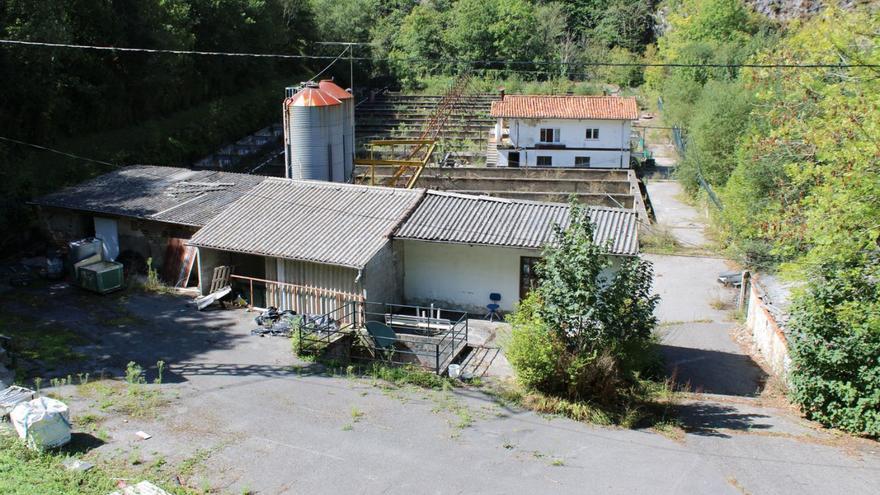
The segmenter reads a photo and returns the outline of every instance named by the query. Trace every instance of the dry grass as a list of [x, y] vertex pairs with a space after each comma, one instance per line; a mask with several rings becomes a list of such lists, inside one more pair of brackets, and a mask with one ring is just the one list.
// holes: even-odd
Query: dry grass
[[642, 251], [651, 252], [662, 254], [669, 254], [678, 252], [682, 247], [669, 226], [662, 224], [657, 224], [647, 228], [639, 237]]

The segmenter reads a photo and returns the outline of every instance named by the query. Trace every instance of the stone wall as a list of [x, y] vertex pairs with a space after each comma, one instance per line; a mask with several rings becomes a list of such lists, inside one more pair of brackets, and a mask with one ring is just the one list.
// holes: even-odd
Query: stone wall
[[788, 350], [787, 337], [784, 331], [781, 313], [767, 301], [766, 293], [756, 276], [752, 276], [749, 281], [745, 281], [743, 298], [746, 303], [746, 327], [750, 334], [754, 348], [759, 353], [775, 375], [786, 380], [790, 365], [790, 359]]
[[135, 253], [145, 260], [152, 258], [154, 267], [161, 271], [169, 239], [173, 238], [190, 239], [197, 229], [192, 227], [161, 222], [108, 215], [100, 215], [53, 208], [40, 208], [39, 211], [42, 227], [57, 246], [62, 247], [71, 241], [95, 235], [94, 224], [94, 216], [116, 219], [121, 258], [126, 252]]

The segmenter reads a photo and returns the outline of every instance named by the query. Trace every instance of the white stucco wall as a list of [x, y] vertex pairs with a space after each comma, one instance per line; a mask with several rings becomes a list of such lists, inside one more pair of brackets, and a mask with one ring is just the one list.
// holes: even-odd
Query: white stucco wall
[[[504, 127], [508, 129], [510, 144], [515, 148], [520, 148], [520, 166], [537, 166], [537, 156], [553, 156], [553, 167], [573, 167], [576, 156], [590, 156], [590, 168], [628, 168], [630, 156], [630, 143], [631, 121], [625, 120], [521, 119], [505, 119]], [[532, 149], [541, 144], [539, 131], [543, 128], [560, 129], [559, 143], [567, 148], [581, 148], [579, 149]], [[508, 166], [507, 152], [502, 145], [499, 149], [498, 166]], [[586, 139], [587, 128], [599, 130], [599, 139]], [[496, 122], [496, 131], [500, 126]]]
[[407, 240], [402, 242], [404, 254], [404, 298], [410, 304], [432, 304], [445, 308], [466, 310], [478, 314], [485, 311], [485, 306], [490, 303], [489, 294], [496, 291], [502, 295], [500, 303], [502, 311], [511, 311], [519, 300], [519, 272], [521, 256], [539, 256], [539, 250], [503, 248], [444, 243], [437, 243]]
[[[485, 314], [490, 292], [498, 292], [503, 296], [500, 305], [502, 312], [511, 312], [519, 301], [519, 274], [521, 257], [540, 257], [541, 250], [427, 242], [410, 240], [397, 240], [403, 250], [404, 266], [404, 299], [409, 304], [428, 305], [433, 304], [443, 308], [463, 310], [476, 314]], [[620, 258], [614, 256], [611, 267], [602, 274], [607, 278], [616, 272]]]

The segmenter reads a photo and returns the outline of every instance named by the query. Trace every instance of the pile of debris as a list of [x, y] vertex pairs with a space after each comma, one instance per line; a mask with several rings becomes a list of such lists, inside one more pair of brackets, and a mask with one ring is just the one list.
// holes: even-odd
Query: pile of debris
[[284, 310], [280, 311], [275, 307], [270, 307], [259, 315], [254, 320], [258, 327], [250, 332], [252, 335], [265, 336], [275, 336], [290, 337], [293, 332], [302, 321], [302, 316], [298, 315], [296, 311], [290, 310]]

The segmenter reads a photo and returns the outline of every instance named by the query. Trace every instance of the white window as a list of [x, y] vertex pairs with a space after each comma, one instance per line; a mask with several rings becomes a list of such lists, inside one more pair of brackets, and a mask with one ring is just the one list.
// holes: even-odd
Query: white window
[[546, 128], [541, 128], [540, 131], [540, 141], [543, 143], [558, 143], [560, 140], [560, 129]]
[[538, 167], [548, 167], [552, 166], [552, 157], [550, 156], [537, 156], [536, 158], [536, 162]]
[[574, 165], [577, 167], [589, 167], [590, 165], [590, 157], [588, 156], [576, 156], [575, 159]]
[[586, 139], [589, 140], [598, 140], [599, 138], [599, 129], [597, 128], [590, 128], [586, 129]]

